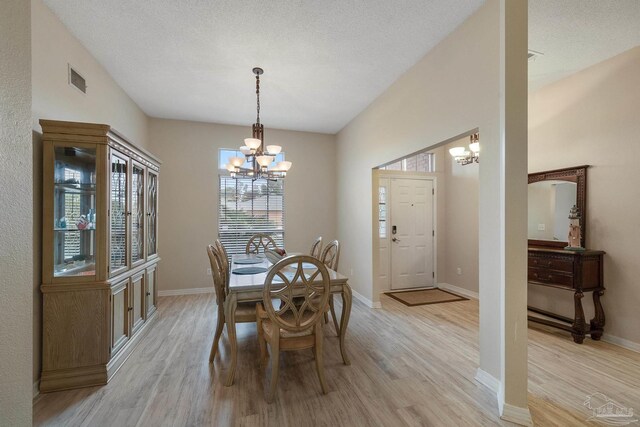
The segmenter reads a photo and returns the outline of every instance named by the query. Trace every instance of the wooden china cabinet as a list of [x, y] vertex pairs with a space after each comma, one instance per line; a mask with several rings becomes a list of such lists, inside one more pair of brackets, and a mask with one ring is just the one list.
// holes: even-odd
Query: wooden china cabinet
[[39, 391], [46, 392], [106, 384], [131, 352], [143, 333], [155, 319], [157, 268], [160, 259], [157, 252], [157, 228], [159, 161], [155, 156], [136, 146], [107, 125], [45, 120], [39, 120], [43, 130], [43, 245], [42, 266], [43, 320], [42, 373]]

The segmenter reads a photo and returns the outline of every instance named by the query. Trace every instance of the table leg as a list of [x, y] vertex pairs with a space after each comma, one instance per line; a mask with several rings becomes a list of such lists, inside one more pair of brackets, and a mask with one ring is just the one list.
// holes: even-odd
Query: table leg
[[237, 342], [235, 320], [235, 313], [237, 306], [237, 298], [235, 293], [229, 293], [225, 302], [225, 319], [227, 326], [228, 337], [231, 349], [231, 363], [229, 369], [225, 386], [229, 387], [233, 384], [237, 362]]
[[583, 308], [582, 303], [582, 299], [584, 295], [582, 292], [578, 291], [574, 295], [575, 314], [574, 318], [574, 322], [572, 326], [572, 337], [576, 343], [580, 344], [584, 341], [585, 335], [585, 320]]
[[345, 344], [345, 338], [347, 330], [347, 327], [349, 320], [352, 302], [352, 292], [350, 287], [348, 284], [344, 284], [342, 292], [342, 312], [340, 322], [340, 339], [340, 349], [344, 364], [350, 365], [350, 361], [347, 354]]
[[595, 313], [595, 317], [590, 321], [592, 332], [590, 337], [594, 340], [600, 340], [602, 335], [605, 322], [605, 315], [600, 298], [604, 294], [604, 290], [597, 290], [593, 292], [593, 297]]
[[[329, 302], [331, 304], [329, 304], [331, 315], [336, 333], [339, 337], [340, 333], [340, 330], [334, 306], [334, 296], [335, 295], [331, 294]], [[324, 316], [327, 316], [326, 312]]]

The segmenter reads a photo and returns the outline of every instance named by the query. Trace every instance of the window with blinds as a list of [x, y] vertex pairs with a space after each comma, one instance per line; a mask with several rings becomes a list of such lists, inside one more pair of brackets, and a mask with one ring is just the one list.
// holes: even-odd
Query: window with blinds
[[229, 255], [245, 253], [245, 247], [250, 237], [257, 233], [264, 233], [269, 235], [275, 240], [277, 247], [284, 248], [284, 180], [268, 181], [263, 179], [253, 180], [249, 178], [234, 179], [227, 175], [219, 174], [219, 238], [226, 248]]

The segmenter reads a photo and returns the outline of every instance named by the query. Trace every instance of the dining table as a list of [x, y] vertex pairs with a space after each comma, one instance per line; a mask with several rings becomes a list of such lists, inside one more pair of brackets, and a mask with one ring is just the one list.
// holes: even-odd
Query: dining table
[[[269, 268], [273, 265], [264, 254], [240, 254], [232, 256], [229, 281], [224, 307], [231, 353], [231, 362], [225, 385], [232, 386], [237, 365], [238, 349], [236, 331], [235, 314], [238, 303], [251, 302], [262, 302], [265, 283]], [[329, 274], [331, 294], [340, 294], [342, 298], [342, 307], [338, 332], [339, 338], [339, 343], [342, 359], [345, 365], [351, 365], [346, 350], [345, 341], [352, 303], [352, 291], [348, 283], [348, 278], [333, 270], [327, 268]], [[263, 270], [254, 274], [238, 274], [240, 269], [255, 267], [254, 271]], [[304, 293], [304, 287], [300, 287], [300, 296]], [[319, 275], [317, 280], [322, 280]], [[290, 266], [286, 268], [294, 269]]]

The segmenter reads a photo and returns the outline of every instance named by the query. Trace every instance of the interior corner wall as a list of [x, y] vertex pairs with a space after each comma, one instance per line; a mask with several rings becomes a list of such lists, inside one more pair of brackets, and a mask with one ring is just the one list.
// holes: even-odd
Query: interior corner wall
[[[148, 149], [148, 124], [146, 115], [113, 79], [103, 67], [82, 44], [41, 0], [31, 0], [32, 8], [32, 41], [33, 129], [40, 132], [39, 119], [46, 119], [101, 123], [111, 125], [135, 144]], [[68, 73], [69, 63], [86, 79], [87, 85], [86, 94], [69, 84]]]
[[479, 218], [483, 227], [479, 230], [480, 254], [479, 264], [480, 314], [484, 327], [480, 328], [481, 368], [496, 378], [500, 378], [500, 313], [497, 309], [501, 296], [500, 289], [503, 279], [501, 275], [500, 210], [501, 157], [500, 140], [500, 1], [490, 0], [401, 77], [360, 114], [338, 133], [338, 187], [338, 236], [345, 243], [341, 256], [341, 265], [344, 272], [354, 271], [349, 279], [354, 291], [373, 301], [372, 255], [371, 169], [392, 159], [402, 157], [478, 127], [482, 136], [482, 159], [479, 169]]
[[33, 280], [32, 263], [32, 196], [31, 89], [30, 4], [21, 0], [3, 0], [0, 18], [0, 138], [0, 236], [0, 426], [26, 426], [32, 423], [32, 285]]
[[[639, 46], [529, 94], [529, 173], [587, 164], [587, 204], [586, 247], [607, 251], [604, 260], [604, 281], [606, 290], [602, 300], [606, 315], [605, 333], [603, 338], [640, 350], [640, 322], [637, 317], [640, 303], [640, 288], [637, 283], [640, 272], [637, 253], [637, 243], [640, 239], [640, 227], [638, 223], [640, 208], [640, 171], [636, 165], [640, 155], [640, 121], [637, 116], [640, 103], [640, 50]], [[529, 300], [532, 305], [573, 317], [573, 299], [565, 292], [537, 287], [529, 289]], [[593, 314], [590, 293], [583, 299], [588, 320]]]
[[[41, 367], [41, 342], [42, 298], [40, 290], [41, 279], [42, 213], [42, 152], [40, 119], [48, 119], [109, 124], [136, 144], [144, 148], [148, 148], [148, 119], [145, 114], [118, 85], [86, 48], [69, 31], [48, 7], [40, 0], [31, 0], [31, 76], [30, 81], [33, 96], [31, 122], [33, 133], [33, 255], [33, 382], [39, 379]], [[74, 65], [87, 81], [87, 94], [83, 93], [68, 83], [68, 64]]]
[[[150, 119], [150, 150], [162, 160], [159, 187], [159, 221], [158, 252], [162, 259], [158, 268], [159, 292], [213, 287], [212, 277], [207, 275], [209, 264], [205, 248], [218, 237], [218, 152], [220, 148], [234, 149], [242, 144], [243, 139], [251, 135], [251, 126], [237, 126], [176, 120]], [[288, 252], [309, 252], [312, 242], [321, 235], [325, 244], [336, 238], [336, 144], [334, 135], [273, 129], [267, 128], [265, 132], [267, 140], [282, 146], [287, 160], [294, 163], [285, 180], [285, 247]], [[341, 249], [350, 246], [350, 242], [341, 241]]]
[[[443, 282], [476, 293], [479, 289], [479, 240], [478, 217], [479, 201], [478, 197], [479, 187], [479, 164], [459, 165], [449, 153], [449, 149], [458, 146], [468, 147], [470, 138], [466, 137], [460, 140], [450, 143], [443, 147], [444, 161], [444, 180], [446, 184], [445, 201], [445, 214], [447, 219], [445, 229], [446, 248], [444, 254], [444, 261]], [[481, 142], [483, 136], [479, 135]]]

